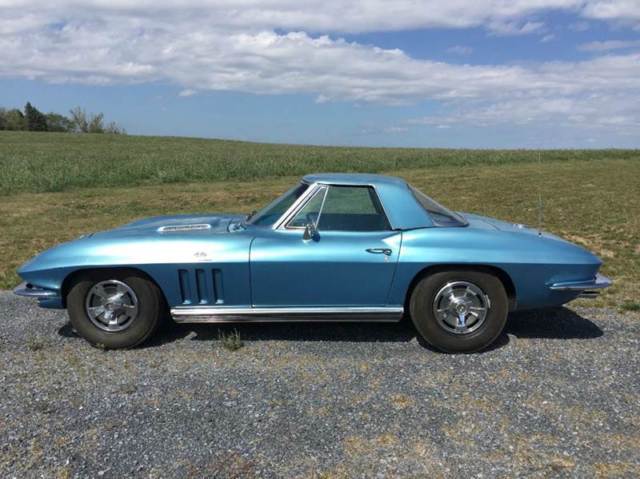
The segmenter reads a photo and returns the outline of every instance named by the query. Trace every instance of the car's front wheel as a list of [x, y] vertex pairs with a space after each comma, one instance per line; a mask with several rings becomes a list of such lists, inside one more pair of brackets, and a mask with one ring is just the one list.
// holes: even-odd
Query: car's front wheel
[[152, 335], [160, 324], [163, 313], [163, 305], [162, 294], [154, 283], [135, 271], [99, 270], [84, 273], [77, 277], [71, 287], [67, 296], [67, 308], [72, 326], [79, 334], [93, 345], [110, 349], [129, 348], [140, 344]]
[[416, 285], [410, 298], [410, 316], [417, 330], [427, 343], [440, 350], [453, 353], [460, 352], [473, 352], [481, 350], [493, 343], [503, 330], [508, 315], [508, 299], [502, 282], [495, 276], [484, 272], [459, 270], [439, 272], [424, 277]]

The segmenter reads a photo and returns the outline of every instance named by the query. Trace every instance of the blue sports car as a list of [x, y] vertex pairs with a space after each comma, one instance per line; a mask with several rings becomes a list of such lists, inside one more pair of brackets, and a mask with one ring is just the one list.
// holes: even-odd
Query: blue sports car
[[162, 216], [137, 221], [112, 230], [89, 234], [46, 251], [24, 264], [17, 273], [25, 280], [14, 293], [38, 299], [40, 307], [67, 308], [74, 329], [92, 344], [108, 348], [134, 347], [149, 338], [167, 316], [180, 323], [268, 322], [275, 321], [398, 321], [407, 314], [425, 341], [444, 352], [470, 352], [484, 349], [500, 335], [510, 311], [561, 305], [580, 296], [592, 296], [612, 282], [598, 273], [602, 262], [589, 251], [548, 233], [478, 215], [450, 211], [400, 178], [357, 174], [311, 174], [259, 212], [249, 215]]

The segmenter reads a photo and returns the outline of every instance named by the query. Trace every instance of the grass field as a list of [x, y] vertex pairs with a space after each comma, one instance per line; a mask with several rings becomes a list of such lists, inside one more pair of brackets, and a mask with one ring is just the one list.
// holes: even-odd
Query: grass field
[[106, 229], [142, 216], [195, 212], [247, 212], [256, 209], [295, 182], [300, 174], [318, 171], [356, 171], [381, 172], [402, 176], [452, 209], [475, 212], [532, 225], [538, 225], [538, 192], [544, 197], [544, 228], [593, 250], [606, 262], [603, 271], [614, 278], [615, 284], [595, 304], [630, 308], [639, 303], [640, 273], [640, 151], [616, 150], [578, 151], [518, 151], [339, 148], [259, 144], [211, 140], [99, 135], [79, 135], [0, 132], [0, 260], [0, 288], [10, 288], [19, 281], [14, 269], [38, 251], [86, 232]]
[[299, 175], [315, 171], [394, 172], [444, 166], [448, 167], [490, 165], [558, 161], [616, 159], [640, 159], [640, 151], [618, 150], [550, 150], [541, 152], [529, 150], [481, 150], [350, 148], [263, 144], [231, 141], [162, 137], [147, 137], [104, 135], [80, 135], [53, 133], [5, 132], [0, 133], [0, 196], [22, 192], [58, 192], [76, 188], [113, 187], [236, 180], [247, 181], [265, 178]]

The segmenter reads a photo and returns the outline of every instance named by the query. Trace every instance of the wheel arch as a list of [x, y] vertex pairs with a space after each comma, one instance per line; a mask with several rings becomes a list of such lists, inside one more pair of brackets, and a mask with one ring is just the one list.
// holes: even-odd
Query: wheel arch
[[460, 270], [481, 272], [493, 275], [499, 279], [503, 285], [508, 298], [509, 311], [515, 310], [517, 303], [517, 293], [514, 282], [508, 273], [502, 269], [492, 265], [451, 263], [445, 264], [432, 265], [424, 268], [417, 273], [412, 280], [407, 291], [405, 299], [405, 311], [409, 311], [409, 302], [414, 289], [420, 280], [432, 274], [454, 270]]
[[139, 268], [124, 266], [117, 266], [115, 267], [92, 267], [77, 269], [67, 275], [63, 280], [60, 291], [63, 307], [67, 308], [67, 297], [72, 287], [77, 279], [85, 274], [97, 271], [103, 272], [106, 271], [112, 271], [119, 274], [132, 273], [138, 274], [154, 284], [160, 293], [163, 302], [166, 309], [168, 303], [164, 292], [156, 280], [146, 272]]

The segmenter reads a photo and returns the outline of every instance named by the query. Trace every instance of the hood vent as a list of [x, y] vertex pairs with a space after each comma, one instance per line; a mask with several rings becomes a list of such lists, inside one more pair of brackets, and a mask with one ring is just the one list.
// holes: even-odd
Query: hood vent
[[202, 230], [207, 230], [211, 229], [211, 224], [187, 224], [185, 225], [173, 225], [163, 226], [158, 228], [158, 232], [162, 233], [181, 232], [188, 232]]

